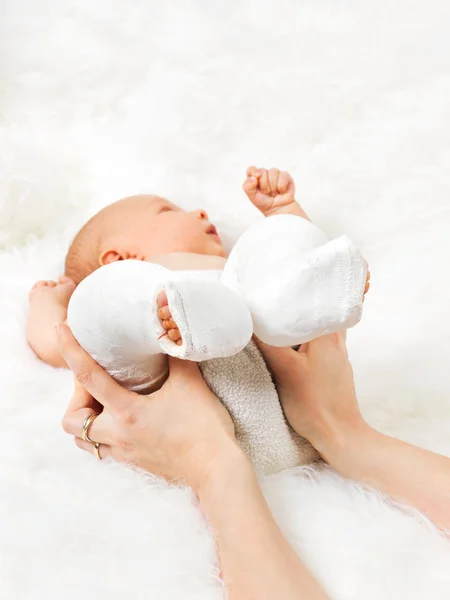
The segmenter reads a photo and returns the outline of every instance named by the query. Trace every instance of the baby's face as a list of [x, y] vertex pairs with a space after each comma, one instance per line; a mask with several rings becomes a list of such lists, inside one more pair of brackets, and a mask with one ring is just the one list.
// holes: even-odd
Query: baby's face
[[167, 200], [157, 197], [142, 196], [142, 206], [130, 217], [131, 221], [124, 225], [123, 235], [128, 246], [133, 248], [147, 260], [151, 260], [154, 256], [179, 252], [225, 257], [226, 253], [215, 227], [208, 219], [207, 213], [202, 210], [186, 212]]

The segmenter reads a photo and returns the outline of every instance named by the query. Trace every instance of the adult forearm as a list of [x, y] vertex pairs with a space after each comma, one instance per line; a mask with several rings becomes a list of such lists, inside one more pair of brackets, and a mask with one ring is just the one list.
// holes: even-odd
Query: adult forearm
[[225, 459], [203, 486], [199, 493], [200, 502], [213, 528], [217, 543], [223, 578], [228, 587], [231, 600], [271, 600], [276, 597], [285, 600], [325, 600], [327, 596], [283, 536], [275, 522], [260, 489], [255, 475], [249, 462], [239, 450]]
[[321, 452], [327, 462], [343, 475], [369, 484], [397, 499], [405, 501], [425, 514], [439, 526], [445, 529], [450, 527], [450, 459], [411, 445], [378, 432], [362, 421], [358, 426], [345, 429], [318, 444]]

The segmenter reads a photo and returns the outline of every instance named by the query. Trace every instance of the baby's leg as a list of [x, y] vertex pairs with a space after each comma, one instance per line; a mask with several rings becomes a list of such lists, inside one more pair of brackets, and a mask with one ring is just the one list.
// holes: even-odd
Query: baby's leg
[[[252, 166], [247, 169], [247, 178], [243, 185], [243, 188], [250, 200], [266, 217], [282, 214], [288, 214], [301, 217], [307, 220], [312, 221], [302, 207], [295, 199], [295, 184], [291, 175], [287, 172], [272, 168], [268, 170], [263, 168], [259, 168]], [[366, 285], [364, 295], [369, 291], [370, 285], [370, 272], [367, 273]]]
[[58, 281], [39, 281], [32, 288], [29, 295], [29, 310], [27, 318], [27, 341], [37, 356], [46, 363], [59, 368], [67, 366], [61, 354], [60, 354], [54, 329], [54, 324], [65, 320], [67, 316], [67, 307], [70, 299], [76, 287], [76, 283], [67, 277], [60, 277]]
[[251, 339], [253, 326], [250, 312], [240, 296], [220, 282], [216, 273], [191, 276], [179, 272], [174, 274], [159, 287], [154, 297], [155, 305], [155, 328], [159, 343], [164, 352], [175, 357], [196, 361], [200, 361], [232, 355], [243, 349]]
[[[247, 308], [240, 297], [217, 281], [217, 273], [195, 275], [191, 273], [173, 272], [155, 264], [133, 260], [116, 262], [97, 270], [79, 284], [70, 302], [68, 310], [68, 323], [75, 337], [83, 348], [120, 383], [135, 391], [145, 391], [156, 382], [161, 383], [167, 374], [167, 361], [162, 353], [190, 360], [196, 360], [232, 354], [246, 346], [252, 335], [252, 320]], [[159, 317], [162, 309], [164, 318]]]

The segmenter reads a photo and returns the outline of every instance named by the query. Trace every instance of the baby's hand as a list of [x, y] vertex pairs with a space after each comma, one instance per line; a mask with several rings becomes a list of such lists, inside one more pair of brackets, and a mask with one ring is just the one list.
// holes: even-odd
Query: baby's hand
[[266, 216], [271, 216], [277, 214], [297, 214], [297, 210], [294, 210], [297, 204], [294, 197], [295, 191], [295, 185], [291, 176], [288, 172], [273, 168], [269, 170], [265, 169], [259, 169], [253, 166], [247, 169], [247, 179], [242, 186], [244, 190], [253, 204]]

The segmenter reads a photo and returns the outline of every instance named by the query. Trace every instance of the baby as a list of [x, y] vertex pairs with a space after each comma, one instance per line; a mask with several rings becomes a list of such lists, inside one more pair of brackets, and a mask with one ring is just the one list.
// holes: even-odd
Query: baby
[[[65, 274], [57, 281], [39, 281], [30, 291], [30, 305], [27, 324], [27, 340], [37, 356], [52, 366], [63, 367], [65, 363], [58, 349], [53, 324], [66, 319], [69, 300], [77, 285], [98, 268], [118, 261], [133, 260], [152, 262], [173, 270], [222, 270], [226, 262], [226, 253], [216, 229], [203, 210], [185, 212], [167, 200], [156, 196], [144, 195], [126, 198], [106, 207], [93, 217], [81, 230], [72, 242], [65, 261]], [[292, 177], [286, 172], [275, 169], [266, 170], [250, 166], [243, 187], [251, 202], [266, 216], [289, 214], [308, 219], [307, 215], [295, 199], [295, 187]], [[161, 293], [158, 298], [159, 314], [168, 337], [178, 345], [182, 344], [180, 331], [170, 312], [165, 294]], [[369, 290], [369, 274], [364, 292]]]
[[65, 274], [58, 282], [40, 281], [31, 289], [27, 331], [28, 343], [42, 360], [56, 367], [66, 366], [58, 348], [53, 324], [67, 319], [80, 344], [121, 384], [137, 392], [148, 393], [160, 387], [168, 375], [167, 354], [197, 360], [206, 383], [227, 408], [233, 420], [237, 439], [257, 470], [267, 474], [315, 461], [319, 456], [309, 443], [295, 434], [285, 420], [275, 386], [260, 351], [251, 338], [253, 331], [266, 343], [283, 346], [302, 343], [327, 332], [354, 325], [360, 319], [362, 298], [369, 288], [369, 277], [364, 260], [348, 239], [343, 237], [331, 242], [312, 224], [295, 198], [294, 182], [287, 172], [249, 167], [243, 187], [251, 202], [269, 219], [253, 226], [238, 241], [228, 259], [217, 231], [204, 210], [185, 212], [163, 198], [147, 195], [129, 197], [104, 208], [83, 227], [71, 244], [65, 263]]

